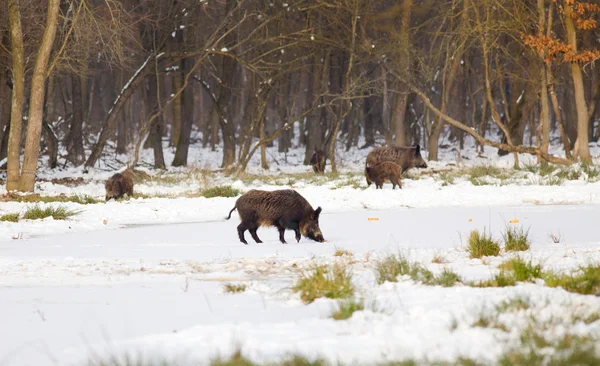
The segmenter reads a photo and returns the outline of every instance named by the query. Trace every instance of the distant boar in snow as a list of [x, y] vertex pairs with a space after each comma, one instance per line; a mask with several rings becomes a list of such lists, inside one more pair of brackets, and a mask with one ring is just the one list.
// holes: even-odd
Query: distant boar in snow
[[106, 181], [105, 185], [106, 195], [105, 199], [108, 201], [111, 199], [117, 199], [122, 198], [126, 193], [130, 198], [133, 194], [133, 173], [128, 169], [123, 172], [115, 174]]
[[369, 186], [374, 182], [376, 186], [376, 189], [382, 188], [383, 184], [386, 179], [390, 181], [393, 186], [394, 190], [397, 184], [401, 190], [402, 189], [401, 176], [402, 172], [402, 168], [397, 164], [393, 162], [389, 161], [384, 161], [372, 167], [366, 167], [365, 170], [366, 181]]
[[321, 206], [314, 210], [307, 200], [294, 190], [286, 190], [267, 191], [259, 190], [251, 190], [240, 197], [226, 219], [230, 219], [233, 211], [237, 209], [242, 222], [237, 227], [240, 242], [248, 244], [243, 234], [247, 229], [256, 243], [262, 243], [256, 232], [260, 226], [274, 226], [278, 229], [280, 242], [285, 244], [284, 233], [286, 229], [295, 230], [295, 237], [298, 243], [302, 235], [317, 242], [325, 242], [319, 226], [319, 216], [321, 212]]
[[326, 166], [326, 155], [324, 151], [322, 150], [316, 150], [312, 156], [310, 162], [313, 167], [314, 172], [317, 173], [324, 173]]
[[384, 161], [390, 161], [394, 162], [401, 167], [403, 172], [413, 167], [422, 168], [427, 168], [427, 165], [420, 153], [420, 145], [416, 145], [412, 147], [379, 147], [375, 148], [367, 155], [366, 166], [372, 167]]

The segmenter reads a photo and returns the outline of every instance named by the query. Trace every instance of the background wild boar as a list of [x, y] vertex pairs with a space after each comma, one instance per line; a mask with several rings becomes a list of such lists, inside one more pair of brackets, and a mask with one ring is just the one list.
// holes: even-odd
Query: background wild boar
[[106, 195], [105, 199], [108, 201], [113, 198], [118, 199], [122, 197], [126, 194], [131, 197], [133, 194], [133, 173], [128, 169], [123, 172], [115, 174], [106, 181], [105, 185]]
[[312, 156], [310, 162], [313, 167], [314, 172], [317, 173], [324, 173], [326, 166], [326, 155], [324, 151], [322, 150], [316, 150]]
[[256, 243], [262, 243], [256, 232], [259, 226], [275, 226], [279, 232], [279, 240], [285, 244], [284, 233], [286, 229], [294, 230], [296, 239], [298, 243], [302, 235], [318, 242], [324, 241], [318, 222], [321, 211], [321, 206], [314, 210], [307, 200], [293, 189], [271, 191], [251, 190], [240, 197], [226, 219], [230, 219], [233, 211], [237, 209], [242, 222], [237, 228], [240, 241], [244, 244], [248, 244], [243, 234], [247, 229]]
[[365, 170], [366, 181], [369, 186], [374, 182], [376, 185], [376, 189], [382, 188], [384, 182], [387, 178], [392, 184], [394, 190], [397, 184], [401, 190], [402, 189], [401, 176], [402, 172], [402, 168], [394, 162], [388, 161], [384, 161], [372, 167], [366, 167]]
[[366, 166], [372, 167], [384, 161], [393, 161], [401, 167], [403, 172], [413, 167], [422, 168], [427, 168], [427, 165], [420, 153], [420, 146], [417, 145], [412, 147], [379, 147], [375, 148], [367, 155]]

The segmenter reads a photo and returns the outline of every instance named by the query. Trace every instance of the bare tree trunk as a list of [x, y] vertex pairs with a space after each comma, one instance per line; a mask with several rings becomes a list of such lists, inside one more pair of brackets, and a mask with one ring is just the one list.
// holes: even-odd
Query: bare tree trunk
[[72, 99], [72, 107], [73, 115], [70, 128], [69, 137], [69, 143], [67, 147], [68, 153], [68, 158], [75, 166], [79, 166], [85, 162], [82, 131], [83, 123], [83, 111], [82, 88], [81, 80], [80, 76], [74, 73], [71, 73]]
[[[364, 108], [365, 124], [364, 128], [365, 144], [360, 148], [366, 148], [375, 145], [375, 123], [373, 115], [374, 111], [373, 104], [373, 97], [371, 96], [364, 99]], [[383, 123], [385, 124], [385, 120]]]
[[[148, 139], [150, 141], [150, 145], [153, 149], [154, 155], [154, 167], [158, 169], [166, 169], [162, 146], [162, 114], [159, 114], [150, 123], [150, 133]], [[162, 108], [160, 104], [160, 98], [158, 90], [158, 77], [153, 73], [148, 76], [148, 103], [150, 111], [149, 111], [148, 116], [155, 116]]]
[[[400, 93], [396, 95], [393, 109], [392, 122], [391, 122], [394, 127], [395, 135], [395, 146], [407, 146], [407, 135], [406, 116], [408, 93], [404, 85], [402, 82]], [[410, 64], [409, 49], [409, 32], [412, 6], [413, 0], [403, 0], [403, 4], [401, 24], [400, 35], [400, 59], [399, 61], [405, 75], [408, 77]]]
[[[8, 139], [10, 131], [10, 113], [11, 103], [10, 90], [7, 86], [6, 79], [8, 77], [8, 73], [0, 72], [0, 161], [4, 160], [7, 156], [8, 143]], [[0, 163], [0, 169], [5, 169], [4, 167], [7, 163]], [[1, 41], [4, 43], [4, 40]]]
[[41, 43], [37, 55], [32, 77], [27, 134], [21, 178], [19, 182], [19, 191], [34, 192], [35, 175], [40, 147], [40, 142], [42, 127], [45, 90], [45, 85], [47, 76], [48, 62], [53, 46], [57, 28], [60, 0], [49, 0], [46, 25]]
[[[260, 146], [261, 160], [261, 165], [262, 169], [267, 170], [269, 169], [269, 167], [266, 155], [266, 144], [261, 144]], [[259, 136], [260, 140], [264, 140], [265, 138], [265, 118], [263, 117], [258, 121], [259, 125]]]
[[23, 117], [25, 79], [24, 77], [25, 69], [24, 48], [21, 21], [21, 17], [18, 0], [9, 0], [8, 4], [12, 58], [12, 94], [11, 113], [10, 128], [8, 146], [7, 177], [7, 191], [17, 190], [19, 188], [20, 172], [20, 157]]
[[[581, 68], [578, 62], [572, 62], [571, 66], [577, 114], [577, 133], [576, 148], [574, 152], [575, 156], [580, 158], [582, 162], [588, 163], [592, 163], [589, 147], [588, 126], [588, 112], [585, 97], [585, 93]], [[573, 12], [570, 4], [564, 1], [564, 19], [568, 43], [573, 51], [577, 53], [577, 40], [576, 32], [572, 16]]]
[[107, 116], [98, 139], [92, 150], [92, 151], [85, 164], [86, 167], [93, 167], [100, 157], [106, 143], [112, 134], [116, 125], [120, 111], [133, 94], [138, 85], [139, 85], [144, 81], [145, 77], [151, 69], [150, 68], [154, 63], [154, 59], [159, 57], [151, 53], [140, 67], [122, 88]]
[[335, 156], [335, 147], [340, 126], [343, 120], [348, 114], [352, 108], [352, 104], [350, 98], [351, 77], [353, 68], [356, 39], [357, 24], [359, 15], [358, 11], [359, 9], [359, 0], [354, 0], [354, 6], [352, 20], [352, 36], [349, 54], [348, 65], [345, 76], [341, 82], [344, 84], [343, 89], [344, 100], [342, 103], [339, 116], [332, 133], [328, 150], [328, 153], [331, 165], [332, 172], [337, 174], [337, 166]]
[[[541, 153], [548, 153], [549, 143], [550, 114], [548, 92], [548, 85], [544, 59], [546, 53], [545, 49], [540, 55], [540, 97], [541, 101], [540, 122], [540, 133], [541, 141], [538, 142]], [[545, 19], [545, 11], [544, 0], [537, 0], [537, 8], [539, 19], [539, 25], [538, 23], [539, 31], [538, 33], [541, 38], [544, 34], [546, 20]], [[537, 161], [541, 164], [546, 164], [546, 161], [539, 156]]]
[[[463, 45], [462, 40], [459, 40], [458, 50], [456, 53], [454, 48], [447, 50], [446, 61], [446, 65], [450, 64], [447, 75], [444, 72], [444, 75], [440, 109], [444, 113], [446, 113], [447, 106], [455, 83], [457, 74], [462, 60], [463, 60]], [[440, 136], [445, 122], [438, 116], [436, 116], [429, 135], [428, 144], [428, 160], [438, 160], [439, 142]], [[468, 16], [468, 11], [470, 7], [470, 0], [464, 0], [461, 15], [461, 22], [459, 26], [459, 34], [462, 34], [463, 30], [467, 27], [469, 19]]]
[[[188, 155], [192, 128], [194, 117], [194, 91], [193, 84], [189, 84], [182, 92], [180, 98], [180, 110], [179, 116], [180, 122], [180, 127], [178, 135], [177, 147], [172, 165], [175, 166], [186, 166], [188, 163]], [[180, 86], [174, 90], [179, 90], [181, 87], [181, 80], [185, 74], [190, 73], [195, 62], [193, 58], [187, 58], [182, 61], [183, 74], [179, 75], [180, 81]]]
[[[173, 119], [170, 132], [169, 146], [173, 147], [176, 146], [180, 138], [180, 134], [182, 117], [182, 108], [183, 108], [181, 99], [182, 95], [173, 101], [172, 108], [172, 113]], [[178, 70], [174, 70], [171, 75], [172, 85], [173, 90], [177, 90], [181, 88], [182, 78], [182, 71]], [[193, 116], [187, 116], [190, 120]], [[177, 166], [174, 161], [172, 165]]]

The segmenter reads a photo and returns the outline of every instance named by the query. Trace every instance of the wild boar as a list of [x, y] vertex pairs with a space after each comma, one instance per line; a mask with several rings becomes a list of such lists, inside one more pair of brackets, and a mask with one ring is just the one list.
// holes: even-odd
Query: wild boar
[[411, 147], [379, 147], [375, 148], [367, 155], [366, 166], [372, 167], [383, 161], [393, 161], [401, 167], [403, 172], [413, 167], [422, 168], [427, 168], [427, 165], [420, 153], [420, 145], [416, 145]]
[[314, 172], [317, 173], [324, 173], [326, 166], [326, 155], [324, 151], [322, 150], [316, 150], [312, 156], [310, 162], [313, 167]]
[[397, 164], [393, 162], [389, 161], [384, 161], [372, 167], [366, 167], [365, 172], [366, 180], [369, 187], [373, 182], [376, 184], [376, 189], [380, 188], [382, 189], [383, 184], [386, 179], [390, 181], [393, 186], [394, 190], [397, 184], [401, 190], [402, 189], [401, 176], [402, 172], [402, 168]]
[[105, 199], [108, 201], [111, 199], [117, 199], [121, 198], [126, 194], [131, 197], [133, 194], [133, 185], [134, 187], [132, 172], [128, 169], [123, 172], [115, 174], [106, 181], [105, 185], [106, 195]]
[[272, 191], [251, 190], [239, 197], [226, 219], [230, 219], [233, 211], [237, 209], [241, 222], [237, 228], [240, 241], [244, 244], [248, 244], [243, 234], [247, 229], [256, 243], [262, 243], [256, 232], [260, 226], [274, 226], [278, 229], [280, 242], [285, 244], [284, 233], [286, 229], [294, 230], [296, 241], [300, 241], [301, 235], [318, 242], [325, 242], [319, 226], [319, 216], [321, 212], [321, 206], [314, 210], [307, 200], [294, 190], [289, 189]]

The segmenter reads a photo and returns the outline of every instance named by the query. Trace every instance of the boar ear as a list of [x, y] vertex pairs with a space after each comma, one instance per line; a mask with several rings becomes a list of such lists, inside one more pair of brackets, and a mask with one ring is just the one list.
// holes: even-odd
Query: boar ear
[[314, 212], [314, 219], [317, 220], [318, 220], [320, 214], [322, 210], [321, 207], [318, 207]]
[[418, 144], [416, 144], [415, 149], [415, 155], [418, 155], [416, 156], [420, 155], [420, 145]]

